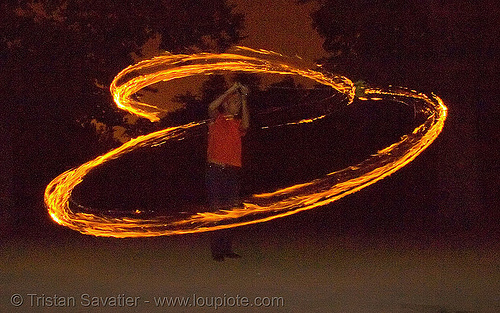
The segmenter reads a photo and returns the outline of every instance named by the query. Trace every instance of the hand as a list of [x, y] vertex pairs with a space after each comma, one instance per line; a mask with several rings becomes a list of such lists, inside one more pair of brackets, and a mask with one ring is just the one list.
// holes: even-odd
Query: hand
[[240, 85], [240, 89], [242, 94], [246, 96], [246, 94], [247, 96], [249, 92], [249, 88], [241, 84]]
[[247, 87], [242, 84], [238, 82], [236, 83], [234, 84], [236, 84], [238, 89], [241, 94], [247, 96], [249, 92], [249, 91], [248, 87]]
[[240, 88], [241, 84], [239, 82], [235, 82], [231, 87], [230, 90], [234, 92], [235, 91], [236, 91]]

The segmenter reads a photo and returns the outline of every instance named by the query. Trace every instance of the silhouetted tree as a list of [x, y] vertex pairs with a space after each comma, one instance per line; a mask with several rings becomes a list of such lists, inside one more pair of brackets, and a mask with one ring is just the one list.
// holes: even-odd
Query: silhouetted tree
[[77, 101], [68, 108], [64, 105], [59, 112], [74, 119], [95, 118], [112, 124], [116, 123], [110, 108], [110, 98], [107, 88], [113, 77], [126, 66], [132, 63], [131, 52], [140, 53], [141, 46], [149, 39], [159, 34], [162, 39], [159, 48], [173, 52], [180, 52], [194, 49], [206, 51], [220, 51], [237, 42], [240, 38], [239, 32], [242, 27], [242, 15], [232, 13], [232, 7], [222, 0], [214, 1], [171, 0], [167, 1], [151, 0], [138, 2], [130, 1], [28, 1], [10, 1], [2, 5], [0, 30], [3, 34], [1, 52], [5, 55], [4, 64], [13, 78], [17, 77], [13, 90], [18, 91], [25, 99], [27, 95], [39, 100], [40, 94], [47, 94], [49, 98], [61, 101]]
[[480, 59], [493, 59], [494, 50], [498, 48], [499, 6], [497, 2], [491, 0], [473, 1], [456, 0], [452, 1], [428, 0], [411, 0], [407, 1], [387, 0], [382, 1], [364, 0], [298, 0], [299, 3], [315, 1], [321, 6], [311, 14], [313, 26], [325, 40], [322, 47], [331, 55], [324, 60], [329, 68], [337, 72], [363, 77], [367, 75], [381, 80], [382, 84], [387, 79], [394, 80], [401, 71], [407, 72], [432, 64], [437, 65], [441, 62], [452, 59], [462, 62], [476, 62]]
[[6, 128], [12, 135], [6, 144], [16, 156], [15, 172], [17, 199], [32, 199], [35, 194], [41, 200], [42, 191], [40, 187], [59, 172], [100, 152], [98, 142], [91, 121], [96, 119], [110, 126], [123, 124], [122, 116], [114, 107], [108, 88], [112, 79], [119, 71], [133, 62], [132, 53], [140, 54], [141, 47], [151, 38], [161, 36], [160, 48], [171, 52], [202, 51], [221, 51], [238, 42], [243, 24], [243, 16], [233, 12], [233, 7], [224, 0], [192, 0], [100, 1], [96, 0], [42, 1], [28, 0], [8, 1], [0, 3], [0, 61], [2, 129]]
[[324, 39], [323, 48], [332, 55], [327, 59], [340, 71], [352, 71], [359, 67], [363, 67], [370, 63], [376, 63], [380, 67], [393, 65], [401, 66], [402, 62], [410, 62], [419, 60], [427, 55], [427, 47], [429, 43], [429, 20], [428, 7], [424, 1], [403, 1], [389, 0], [381, 1], [359, 0], [352, 1], [342, 0], [317, 0], [321, 5], [319, 9], [312, 13], [313, 26]]

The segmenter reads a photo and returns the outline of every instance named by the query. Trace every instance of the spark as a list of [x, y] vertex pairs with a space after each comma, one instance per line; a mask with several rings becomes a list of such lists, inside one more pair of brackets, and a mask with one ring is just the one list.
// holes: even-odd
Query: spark
[[[405, 103], [409, 101], [418, 102], [418, 111], [426, 116], [425, 122], [393, 144], [383, 149], [360, 163], [307, 182], [269, 192], [253, 195], [244, 200], [242, 206], [214, 212], [201, 212], [182, 217], [160, 216], [151, 218], [113, 217], [73, 211], [70, 207], [71, 193], [89, 172], [103, 164], [139, 148], [161, 145], [169, 140], [185, 138], [187, 132], [205, 126], [206, 120], [169, 128], [132, 139], [121, 146], [58, 176], [46, 188], [44, 198], [49, 214], [56, 223], [88, 235], [116, 237], [144, 237], [183, 234], [218, 230], [268, 221], [329, 204], [347, 195], [352, 194], [392, 174], [412, 161], [434, 141], [443, 129], [447, 114], [447, 109], [442, 100], [434, 94], [426, 95], [409, 89], [392, 87], [385, 89], [366, 86], [362, 100], [387, 100]], [[156, 122], [164, 109], [135, 100], [133, 95], [142, 88], [161, 81], [168, 81], [201, 74], [206, 75], [220, 71], [298, 75], [315, 81], [332, 88], [345, 96], [347, 105], [354, 101], [355, 87], [348, 78], [294, 65], [286, 57], [271, 51], [239, 47], [236, 52], [218, 54], [202, 53], [190, 55], [178, 55], [166, 54], [129, 66], [117, 75], [110, 87], [115, 103], [119, 108]], [[286, 124], [311, 123], [325, 116], [320, 116]]]

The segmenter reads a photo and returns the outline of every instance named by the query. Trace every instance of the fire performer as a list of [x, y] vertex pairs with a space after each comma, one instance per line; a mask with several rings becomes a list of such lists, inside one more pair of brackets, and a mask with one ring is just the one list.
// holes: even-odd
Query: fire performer
[[[242, 163], [242, 138], [246, 133], [249, 127], [249, 115], [247, 104], [248, 88], [237, 82], [209, 105], [209, 116], [214, 119], [209, 125], [206, 180], [207, 192], [209, 206], [212, 211], [231, 208], [240, 205], [240, 191], [241, 183], [240, 179]], [[211, 250], [213, 259], [217, 261], [223, 261], [225, 257], [232, 258], [239, 258], [240, 256], [232, 251], [232, 237], [229, 230], [223, 230], [212, 233]]]

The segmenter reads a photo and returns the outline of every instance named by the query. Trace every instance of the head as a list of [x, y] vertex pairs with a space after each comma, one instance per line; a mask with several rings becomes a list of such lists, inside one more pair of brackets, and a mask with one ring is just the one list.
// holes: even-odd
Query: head
[[231, 94], [221, 106], [222, 109], [224, 114], [237, 115], [239, 115], [241, 111], [242, 107], [242, 103], [241, 96], [239, 92], [233, 94]]

